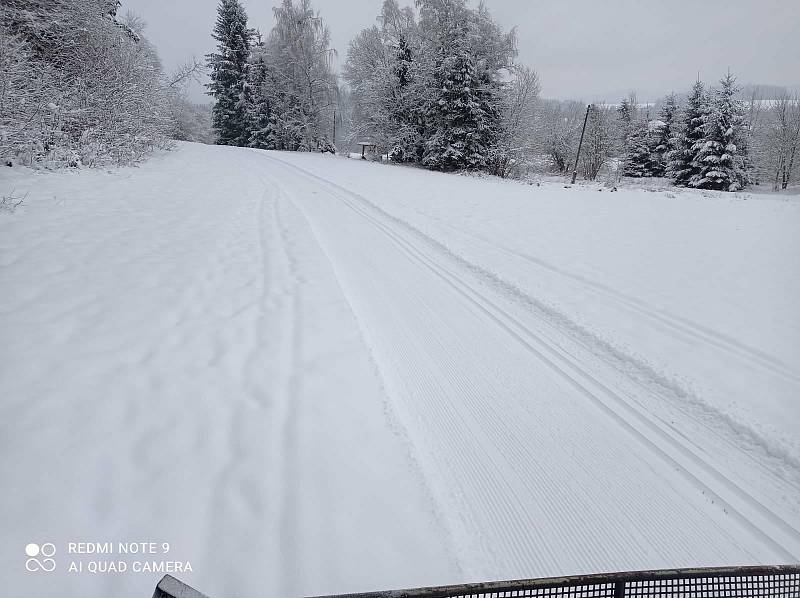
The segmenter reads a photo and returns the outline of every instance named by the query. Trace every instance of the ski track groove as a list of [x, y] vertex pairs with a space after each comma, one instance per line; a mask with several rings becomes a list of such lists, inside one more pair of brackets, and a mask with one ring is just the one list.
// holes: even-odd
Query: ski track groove
[[[213, 513], [209, 515], [209, 524], [210, 541], [206, 544], [214, 549], [209, 557], [212, 562], [221, 546], [236, 546], [238, 532], [232, 537], [231, 530], [221, 527], [223, 518], [219, 515], [233, 509], [236, 515], [234, 518], [238, 525], [242, 525], [242, 513], [252, 517], [256, 515], [256, 505], [246, 497], [247, 479], [242, 477], [237, 471], [239, 465], [247, 456], [241, 441], [249, 408], [266, 409], [269, 402], [260, 389], [254, 388], [252, 384], [245, 384], [246, 402], [239, 401], [232, 406], [227, 427], [226, 442], [228, 446], [228, 458], [215, 478], [213, 494]], [[266, 307], [268, 303], [269, 276], [268, 255], [263, 236], [264, 214], [263, 204], [266, 198], [264, 194], [259, 200], [257, 215], [258, 223], [258, 253], [261, 275], [260, 284], [261, 288], [255, 324], [256, 342], [248, 357], [243, 364], [243, 380], [250, 380], [246, 373], [256, 354], [256, 348], [263, 339], [263, 331], [266, 320]], [[236, 230], [242, 228], [242, 222], [237, 222]], [[230, 248], [222, 253], [229, 258]], [[234, 576], [234, 571], [227, 571], [230, 576]], [[207, 279], [205, 284], [212, 284]]]
[[[268, 155], [273, 161], [298, 172], [309, 180], [319, 182], [330, 188], [331, 194], [394, 241], [407, 255], [429, 269], [524, 346], [543, 363], [562, 377], [594, 404], [649, 449], [682, 474], [691, 484], [720, 505], [722, 509], [784, 559], [795, 561], [799, 558], [741, 512], [741, 506], [735, 506], [702, 479], [703, 474], [710, 475], [720, 487], [740, 503], [756, 512], [772, 526], [784, 528], [795, 544], [800, 543], [800, 532], [706, 462], [656, 422], [635, 407], [575, 362], [575, 357], [543, 339], [508, 312], [452, 271], [433, 259], [403, 235], [369, 212], [374, 212], [390, 222], [409, 228], [412, 235], [426, 239], [424, 233], [393, 217], [361, 196], [301, 168]], [[636, 424], [642, 425], [657, 436], [667, 448], [648, 438]], [[442, 245], [436, 241], [429, 239], [434, 250]], [[496, 438], [503, 439], [503, 433]]]

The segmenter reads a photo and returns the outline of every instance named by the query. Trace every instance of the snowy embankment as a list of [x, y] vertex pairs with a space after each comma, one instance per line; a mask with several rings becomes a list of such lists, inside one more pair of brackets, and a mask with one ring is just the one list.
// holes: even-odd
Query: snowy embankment
[[27, 542], [118, 541], [170, 542], [172, 559], [192, 562], [186, 579], [212, 596], [293, 596], [494, 578], [510, 578], [633, 568], [797, 561], [800, 556], [800, 406], [800, 314], [797, 309], [800, 202], [698, 193], [599, 192], [593, 187], [534, 186], [450, 176], [319, 155], [297, 155], [186, 144], [134, 170], [37, 175], [15, 170], [0, 173], [0, 194], [31, 192], [15, 214], [0, 214], [0, 433], [1, 515], [6, 540], [0, 552], [12, 594], [38, 596], [147, 596], [158, 574], [69, 574], [63, 553], [54, 574], [25, 574], [23, 548]]

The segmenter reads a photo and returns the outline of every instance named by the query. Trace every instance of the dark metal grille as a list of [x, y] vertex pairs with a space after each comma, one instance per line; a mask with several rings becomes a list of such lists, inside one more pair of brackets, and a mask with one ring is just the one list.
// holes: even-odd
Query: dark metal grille
[[734, 597], [781, 597], [796, 598], [800, 597], [800, 573], [787, 573], [783, 574], [745, 576], [728, 575], [713, 577], [706, 577], [633, 581], [626, 584], [625, 597], [638, 598], [664, 596], [677, 596], [689, 598]]
[[354, 594], [319, 598], [660, 598], [800, 598], [800, 565], [737, 567], [646, 571], [471, 584]]

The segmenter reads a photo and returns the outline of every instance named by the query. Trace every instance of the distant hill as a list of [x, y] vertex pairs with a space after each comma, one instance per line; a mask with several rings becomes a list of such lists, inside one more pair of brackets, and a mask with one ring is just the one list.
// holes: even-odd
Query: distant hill
[[741, 87], [740, 94], [743, 98], [748, 98], [753, 96], [764, 99], [773, 99], [787, 92], [795, 91], [791, 87], [766, 84], [746, 84]]

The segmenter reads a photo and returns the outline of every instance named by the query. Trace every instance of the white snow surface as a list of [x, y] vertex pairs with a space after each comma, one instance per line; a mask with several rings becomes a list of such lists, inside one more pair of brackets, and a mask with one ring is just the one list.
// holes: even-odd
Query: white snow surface
[[[0, 170], [0, 195], [29, 195], [15, 213], [0, 213], [0, 520], [3, 537], [0, 553], [6, 596], [149, 597], [160, 573], [68, 573], [70, 560], [133, 560], [129, 555], [67, 555], [67, 542], [169, 542], [170, 554], [145, 559], [190, 561], [193, 572], [175, 575], [213, 597], [299, 596], [472, 581], [664, 567], [798, 562], [800, 556], [800, 271], [800, 202], [787, 196], [606, 189], [593, 185], [537, 185], [441, 174], [339, 157], [184, 144], [133, 169], [38, 174], [18, 169]], [[55, 573], [26, 573], [24, 546], [51, 541], [58, 548]]]

